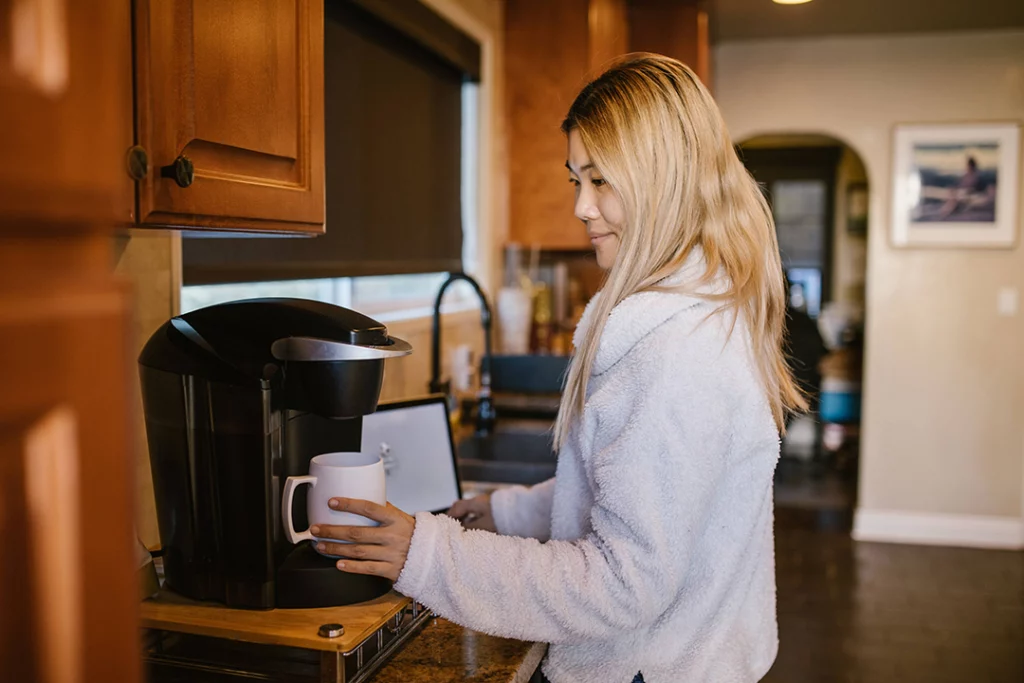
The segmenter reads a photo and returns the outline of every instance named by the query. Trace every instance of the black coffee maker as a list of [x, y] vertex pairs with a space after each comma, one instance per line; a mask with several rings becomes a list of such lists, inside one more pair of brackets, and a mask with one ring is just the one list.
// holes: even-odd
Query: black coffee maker
[[[342, 573], [307, 543], [293, 547], [283, 535], [280, 502], [286, 477], [308, 474], [310, 459], [318, 453], [360, 450], [362, 416], [375, 411], [382, 383], [384, 360], [412, 353], [408, 343], [389, 336], [384, 325], [354, 311], [320, 302], [294, 299], [255, 299], [212, 306], [170, 319], [150, 337], [138, 361], [167, 587], [184, 596], [245, 608], [312, 607], [351, 604], [381, 596], [392, 586], [384, 579]], [[306, 528], [305, 486], [296, 492], [293, 514], [296, 528]]]

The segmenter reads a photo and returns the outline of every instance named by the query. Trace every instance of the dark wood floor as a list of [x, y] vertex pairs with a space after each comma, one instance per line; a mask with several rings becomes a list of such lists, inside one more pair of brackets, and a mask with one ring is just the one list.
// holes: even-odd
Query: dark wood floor
[[852, 542], [842, 520], [831, 514], [820, 525], [813, 511], [778, 509], [776, 531], [780, 654], [764, 683], [858, 682], [869, 683], [1024, 682], [1024, 553]]

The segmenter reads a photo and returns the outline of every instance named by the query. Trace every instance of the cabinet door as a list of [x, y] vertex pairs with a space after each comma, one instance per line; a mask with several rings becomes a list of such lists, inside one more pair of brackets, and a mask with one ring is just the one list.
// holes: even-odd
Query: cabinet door
[[597, 51], [588, 44], [588, 0], [510, 0], [506, 6], [506, 81], [508, 94], [510, 183], [509, 190], [510, 222], [510, 241], [550, 249], [586, 249], [590, 247], [585, 229], [573, 215], [573, 194], [564, 165], [566, 157], [566, 139], [559, 128], [573, 100], [586, 81], [590, 66], [590, 53]]
[[324, 220], [323, 3], [310, 0], [134, 0], [137, 143], [148, 152], [150, 171], [139, 183], [139, 222], [144, 225], [206, 229], [322, 233]]
[[[80, 268], [78, 276], [58, 269], [47, 271], [35, 267], [53, 252], [53, 262], [68, 266], [86, 254], [99, 254], [103, 245], [109, 260], [109, 236], [81, 239], [66, 236], [58, 240], [0, 240], [0, 356], [7, 359], [0, 401], [0, 547], [5, 551], [0, 567], [0, 680], [52, 683], [136, 682], [140, 677], [138, 602], [133, 555], [133, 463], [129, 448], [128, 373], [131, 369], [128, 328], [128, 298], [123, 288], [99, 267]], [[23, 263], [32, 264], [32, 269], [14, 270]]]
[[127, 224], [132, 220], [133, 184], [125, 169], [125, 155], [132, 142], [132, 120], [130, 6], [123, 0], [0, 0], [0, 156], [0, 226], [30, 228], [34, 233], [84, 221]]

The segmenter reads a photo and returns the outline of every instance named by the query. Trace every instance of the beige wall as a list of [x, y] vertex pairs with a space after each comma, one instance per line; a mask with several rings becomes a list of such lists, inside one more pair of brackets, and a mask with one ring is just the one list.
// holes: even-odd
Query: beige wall
[[933, 35], [811, 39], [720, 44], [715, 50], [716, 96], [735, 140], [766, 133], [819, 133], [835, 136], [851, 146], [863, 159], [871, 185], [867, 288], [867, 349], [859, 511], [889, 511], [1012, 521], [1020, 533], [1024, 499], [1024, 317], [998, 317], [996, 307], [997, 288], [1008, 286], [1024, 289], [1024, 250], [894, 249], [888, 242], [891, 137], [895, 123], [1008, 120], [1024, 119], [1024, 31]]

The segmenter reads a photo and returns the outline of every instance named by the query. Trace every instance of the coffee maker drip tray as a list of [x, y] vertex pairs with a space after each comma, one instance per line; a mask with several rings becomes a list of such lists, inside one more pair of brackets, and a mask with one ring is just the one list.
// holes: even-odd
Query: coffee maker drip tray
[[308, 609], [244, 610], [227, 608], [219, 604], [193, 601], [163, 589], [154, 598], [141, 602], [141, 622], [144, 629], [144, 657], [151, 683], [187, 680], [261, 680], [316, 681], [320, 683], [359, 683], [368, 679], [433, 615], [421, 605], [392, 591], [374, 600], [350, 606]]

